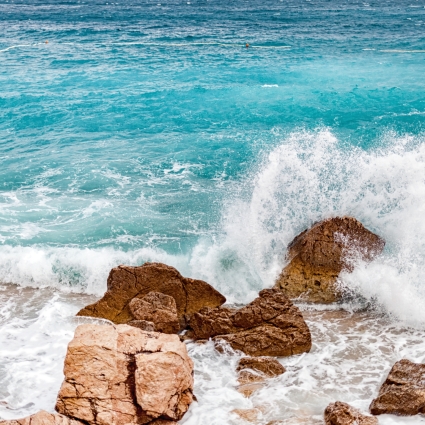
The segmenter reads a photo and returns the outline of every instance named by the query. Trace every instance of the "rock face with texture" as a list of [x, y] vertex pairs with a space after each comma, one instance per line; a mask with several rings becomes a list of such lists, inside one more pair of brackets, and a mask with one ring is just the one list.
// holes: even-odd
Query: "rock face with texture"
[[363, 414], [358, 410], [350, 406], [349, 404], [337, 401], [337, 402], [329, 404], [325, 410], [324, 414], [325, 424], [328, 425], [378, 425], [378, 419], [371, 416]]
[[58, 394], [56, 409], [59, 413], [80, 420], [88, 425], [155, 424], [162, 424], [158, 421], [176, 421], [182, 418], [193, 399], [192, 391], [193, 385], [193, 364], [187, 353], [186, 346], [179, 341], [179, 336], [153, 332], [145, 332], [134, 327], [123, 325], [118, 326], [86, 324], [78, 327], [73, 340], [69, 344], [64, 367], [65, 379]]
[[[148, 321], [153, 323], [156, 331], [171, 334], [179, 332], [180, 327], [175, 300], [171, 296], [156, 292], [151, 292], [142, 298], [134, 298], [130, 301], [129, 306], [130, 311], [134, 317], [138, 320]], [[129, 325], [133, 325], [131, 321]]]
[[21, 419], [13, 420], [0, 420], [0, 425], [83, 425], [82, 422], [69, 418], [60, 414], [53, 414], [42, 410], [37, 413], [27, 417]]
[[240, 385], [236, 389], [246, 397], [250, 397], [257, 389], [261, 389], [266, 380], [269, 378], [275, 377], [284, 373], [285, 369], [278, 361], [276, 358], [268, 357], [243, 357], [239, 362], [237, 367], [238, 375], [238, 381]]
[[300, 234], [289, 244], [287, 256], [289, 263], [283, 270], [276, 282], [276, 287], [281, 289], [291, 298], [300, 297], [311, 302], [330, 303], [340, 299], [341, 293], [336, 284], [338, 276], [342, 270], [352, 271], [353, 259], [361, 259], [365, 261], [370, 261], [383, 250], [385, 243], [383, 239], [368, 230], [356, 219], [349, 217], [336, 217], [319, 222]]
[[182, 326], [185, 322], [185, 315], [190, 315], [205, 307], [214, 307], [222, 305], [227, 299], [206, 282], [183, 277], [175, 268], [159, 263], [146, 263], [140, 267], [120, 266], [111, 270], [107, 282], [107, 291], [99, 301], [80, 310], [76, 315], [105, 318], [117, 324], [123, 324], [136, 319], [130, 309], [130, 301], [134, 298], [143, 298], [152, 291], [161, 293], [174, 298], [178, 316]]
[[425, 364], [420, 364], [414, 363], [406, 359], [402, 359], [393, 366], [386, 380], [381, 387], [377, 398], [372, 401], [370, 408], [371, 413], [375, 415], [384, 414], [411, 415], [421, 414], [425, 413]]
[[311, 347], [311, 335], [300, 311], [279, 289], [266, 289], [259, 292], [259, 297], [246, 306], [237, 310], [223, 307], [212, 308], [206, 308], [193, 315], [190, 325], [194, 339], [204, 339], [213, 338], [217, 343], [224, 341], [230, 344], [233, 349], [241, 351], [251, 356], [286, 356], [308, 352]]

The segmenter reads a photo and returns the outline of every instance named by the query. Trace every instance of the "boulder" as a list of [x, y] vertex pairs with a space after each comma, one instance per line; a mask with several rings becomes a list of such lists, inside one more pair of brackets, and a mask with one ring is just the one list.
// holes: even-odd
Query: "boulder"
[[237, 367], [238, 375], [238, 381], [240, 385], [236, 389], [246, 397], [250, 397], [255, 391], [262, 388], [264, 382], [268, 379], [282, 374], [285, 372], [285, 368], [280, 364], [276, 358], [268, 357], [243, 357], [239, 362]]
[[[177, 333], [180, 328], [179, 319], [177, 313], [176, 303], [173, 297], [157, 292], [151, 292], [142, 298], [134, 298], [130, 301], [129, 306], [130, 311], [137, 320], [152, 322], [156, 331], [170, 334]], [[128, 324], [133, 325], [131, 320]]]
[[27, 417], [21, 419], [11, 420], [0, 420], [0, 425], [83, 425], [83, 423], [74, 419], [69, 418], [60, 414], [53, 414], [42, 410], [37, 413]]
[[358, 410], [349, 405], [349, 404], [337, 401], [337, 402], [329, 404], [325, 410], [324, 414], [325, 424], [328, 425], [378, 425], [378, 421], [377, 418], [367, 415], [363, 414]]
[[190, 321], [191, 333], [194, 339], [204, 339], [213, 338], [217, 345], [221, 342], [228, 342], [233, 349], [241, 351], [250, 356], [288, 356], [308, 352], [311, 348], [311, 335], [300, 311], [279, 289], [266, 289], [259, 292], [259, 297], [246, 306], [239, 309], [231, 309], [223, 307], [211, 308], [205, 308], [194, 314]]
[[356, 219], [349, 217], [336, 217], [316, 223], [309, 229], [302, 232], [289, 244], [287, 256], [288, 263], [276, 281], [276, 287], [280, 289], [291, 298], [301, 298], [309, 302], [330, 303], [338, 300], [342, 294], [337, 284], [337, 278], [342, 270], [352, 271], [353, 265], [353, 260], [358, 259], [369, 261], [382, 252], [385, 244], [384, 240], [367, 229]]
[[146, 331], [126, 325], [104, 325], [87, 324], [78, 326], [73, 340], [69, 344], [64, 367], [65, 378], [58, 395], [56, 409], [59, 413], [83, 421], [86, 425], [161, 424], [158, 420], [167, 421], [179, 421], [183, 416], [193, 399], [193, 364], [187, 353], [186, 346], [180, 341], [178, 336]]
[[175, 268], [159, 263], [146, 263], [140, 267], [119, 266], [111, 270], [107, 282], [107, 291], [99, 301], [84, 308], [77, 313], [78, 316], [87, 316], [105, 318], [117, 324], [124, 324], [136, 319], [130, 309], [130, 301], [134, 298], [142, 298], [153, 291], [168, 295], [174, 298], [180, 323], [183, 327], [185, 323], [185, 316], [190, 315], [205, 307], [214, 307], [222, 305], [227, 299], [210, 285], [203, 281], [183, 277]]
[[406, 359], [403, 359], [395, 363], [385, 381], [381, 387], [377, 398], [373, 400], [370, 406], [371, 413], [375, 415], [383, 414], [412, 415], [421, 414], [425, 413], [425, 364], [420, 364], [414, 363]]

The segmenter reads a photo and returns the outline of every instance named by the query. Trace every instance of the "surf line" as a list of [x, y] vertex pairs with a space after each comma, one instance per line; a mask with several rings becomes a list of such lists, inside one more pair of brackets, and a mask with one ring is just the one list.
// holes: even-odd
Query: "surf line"
[[25, 44], [11, 46], [4, 49], [0, 50], [0, 54], [2, 52], [5, 52], [14, 49], [22, 47], [32, 47], [44, 44], [48, 44], [48, 43], [47, 39], [46, 41], [41, 43]]
[[379, 50], [380, 52], [389, 53], [425, 53], [425, 50], [408, 50], [394, 49], [390, 50], [388, 49], [386, 50]]

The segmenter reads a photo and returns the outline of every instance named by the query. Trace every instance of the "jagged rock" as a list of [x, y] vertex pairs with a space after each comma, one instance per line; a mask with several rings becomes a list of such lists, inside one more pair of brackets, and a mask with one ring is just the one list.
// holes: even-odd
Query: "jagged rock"
[[129, 308], [130, 301], [134, 298], [142, 298], [152, 291], [162, 293], [173, 297], [176, 303], [178, 317], [183, 327], [185, 323], [185, 315], [190, 315], [205, 307], [215, 307], [221, 305], [226, 301], [225, 297], [204, 281], [185, 278], [174, 268], [161, 263], [146, 263], [140, 267], [120, 266], [111, 270], [107, 282], [107, 291], [99, 301], [84, 308], [76, 314], [80, 316], [87, 316], [104, 318], [118, 324], [123, 324], [135, 319]]
[[425, 414], [425, 364], [414, 363], [406, 359], [403, 359], [394, 364], [386, 380], [381, 387], [377, 398], [373, 400], [370, 406], [371, 413], [375, 415], [384, 414], [410, 415]]
[[152, 332], [155, 331], [155, 324], [152, 322], [144, 320], [132, 320], [127, 323], [128, 325], [133, 326], [140, 329], [144, 331]]
[[269, 357], [243, 357], [239, 362], [237, 367], [238, 375], [238, 381], [240, 385], [236, 389], [246, 397], [250, 397], [255, 391], [263, 387], [264, 382], [269, 378], [277, 376], [284, 373], [285, 369], [275, 358]]
[[279, 289], [266, 289], [259, 292], [259, 297], [246, 306], [238, 310], [220, 307], [214, 309], [205, 308], [193, 315], [190, 325], [194, 339], [204, 339], [213, 338], [218, 343], [224, 341], [230, 344], [233, 349], [241, 351], [251, 356], [286, 356], [308, 352], [311, 347], [311, 335], [300, 311]]
[[378, 425], [378, 419], [371, 416], [363, 414], [358, 410], [349, 405], [349, 404], [337, 401], [337, 402], [329, 404], [325, 410], [324, 414], [325, 424], [328, 425]]
[[53, 414], [42, 410], [37, 413], [27, 417], [21, 419], [13, 420], [0, 420], [0, 425], [83, 425], [82, 422], [67, 417], [60, 414]]
[[304, 231], [294, 238], [288, 247], [287, 259], [289, 263], [283, 270], [276, 282], [276, 287], [281, 289], [291, 298], [301, 298], [311, 302], [330, 303], [337, 300], [342, 296], [341, 291], [337, 286], [337, 278], [342, 270], [352, 271], [353, 258], [359, 258], [365, 261], [370, 261], [383, 250], [385, 243], [383, 239], [368, 230], [356, 219], [349, 217], [337, 217], [321, 221], [313, 225], [310, 229]]
[[153, 323], [156, 331], [170, 334], [177, 333], [180, 328], [177, 312], [176, 303], [173, 297], [157, 292], [151, 292], [142, 298], [134, 298], [130, 301], [129, 306], [130, 311], [137, 320], [143, 320]]
[[181, 419], [192, 401], [193, 375], [193, 364], [187, 353], [186, 346], [180, 341], [178, 336], [145, 331], [126, 325], [102, 325], [87, 324], [78, 326], [73, 340], [69, 344], [64, 367], [65, 379], [58, 394], [56, 409], [59, 413], [78, 419], [89, 425], [151, 424], [156, 419], [175, 421]]

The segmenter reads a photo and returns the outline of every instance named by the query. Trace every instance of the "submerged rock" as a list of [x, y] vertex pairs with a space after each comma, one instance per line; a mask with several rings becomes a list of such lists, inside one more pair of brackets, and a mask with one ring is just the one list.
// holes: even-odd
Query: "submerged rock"
[[119, 266], [111, 270], [107, 282], [107, 291], [99, 301], [80, 310], [76, 315], [105, 318], [117, 324], [124, 324], [136, 319], [130, 308], [130, 301], [134, 298], [143, 298], [152, 291], [162, 293], [174, 298], [176, 305], [178, 317], [181, 325], [185, 325], [185, 316], [190, 315], [205, 307], [216, 307], [221, 305], [226, 301], [225, 297], [204, 281], [192, 279], [184, 277], [174, 268], [161, 263], [146, 263], [140, 267]]
[[370, 406], [371, 413], [375, 415], [384, 414], [410, 415], [425, 414], [425, 364], [414, 363], [406, 359], [403, 359], [394, 364], [387, 378], [381, 387], [377, 398], [373, 400]]
[[194, 314], [190, 321], [191, 333], [194, 339], [204, 339], [213, 338], [217, 342], [228, 342], [234, 350], [239, 350], [251, 356], [286, 356], [308, 352], [311, 348], [311, 336], [310, 331], [299, 309], [280, 291], [276, 289], [266, 289], [259, 292], [259, 297], [246, 306], [240, 309], [231, 309], [223, 307], [211, 308], [205, 308]]
[[367, 229], [356, 219], [349, 217], [336, 217], [316, 223], [309, 229], [302, 232], [289, 244], [287, 258], [290, 262], [283, 270], [276, 282], [276, 287], [280, 289], [291, 298], [296, 298], [300, 297], [311, 302], [330, 303], [340, 299], [341, 293], [336, 284], [338, 276], [342, 270], [352, 271], [353, 259], [359, 258], [365, 261], [369, 261], [382, 252], [385, 244], [384, 240]]
[[69, 418], [60, 414], [53, 414], [42, 410], [37, 413], [27, 417], [21, 419], [11, 420], [0, 420], [0, 425], [83, 425], [83, 423], [77, 420]]
[[371, 416], [363, 414], [358, 410], [349, 405], [349, 404], [337, 401], [337, 402], [329, 404], [325, 410], [324, 414], [325, 424], [328, 425], [378, 425], [378, 419]]
[[181, 419], [193, 400], [193, 364], [187, 353], [186, 346], [179, 341], [179, 336], [153, 332], [145, 332], [137, 328], [125, 325], [116, 326], [87, 324], [77, 327], [73, 341], [69, 344], [64, 367], [65, 379], [58, 394], [56, 409], [59, 413], [80, 420], [88, 425], [162, 424], [154, 420], [175, 421]]
[[[156, 331], [170, 334], [177, 333], [180, 328], [175, 299], [168, 295], [156, 292], [151, 292], [142, 298], [133, 298], [129, 304], [129, 308], [136, 320], [141, 320], [153, 323]], [[128, 324], [133, 325], [132, 321]]]
[[276, 358], [268, 357], [243, 357], [239, 362], [237, 367], [239, 387], [237, 388], [245, 397], [249, 397], [258, 389], [262, 388], [265, 381], [269, 378], [275, 377], [284, 373], [285, 369], [278, 361]]

